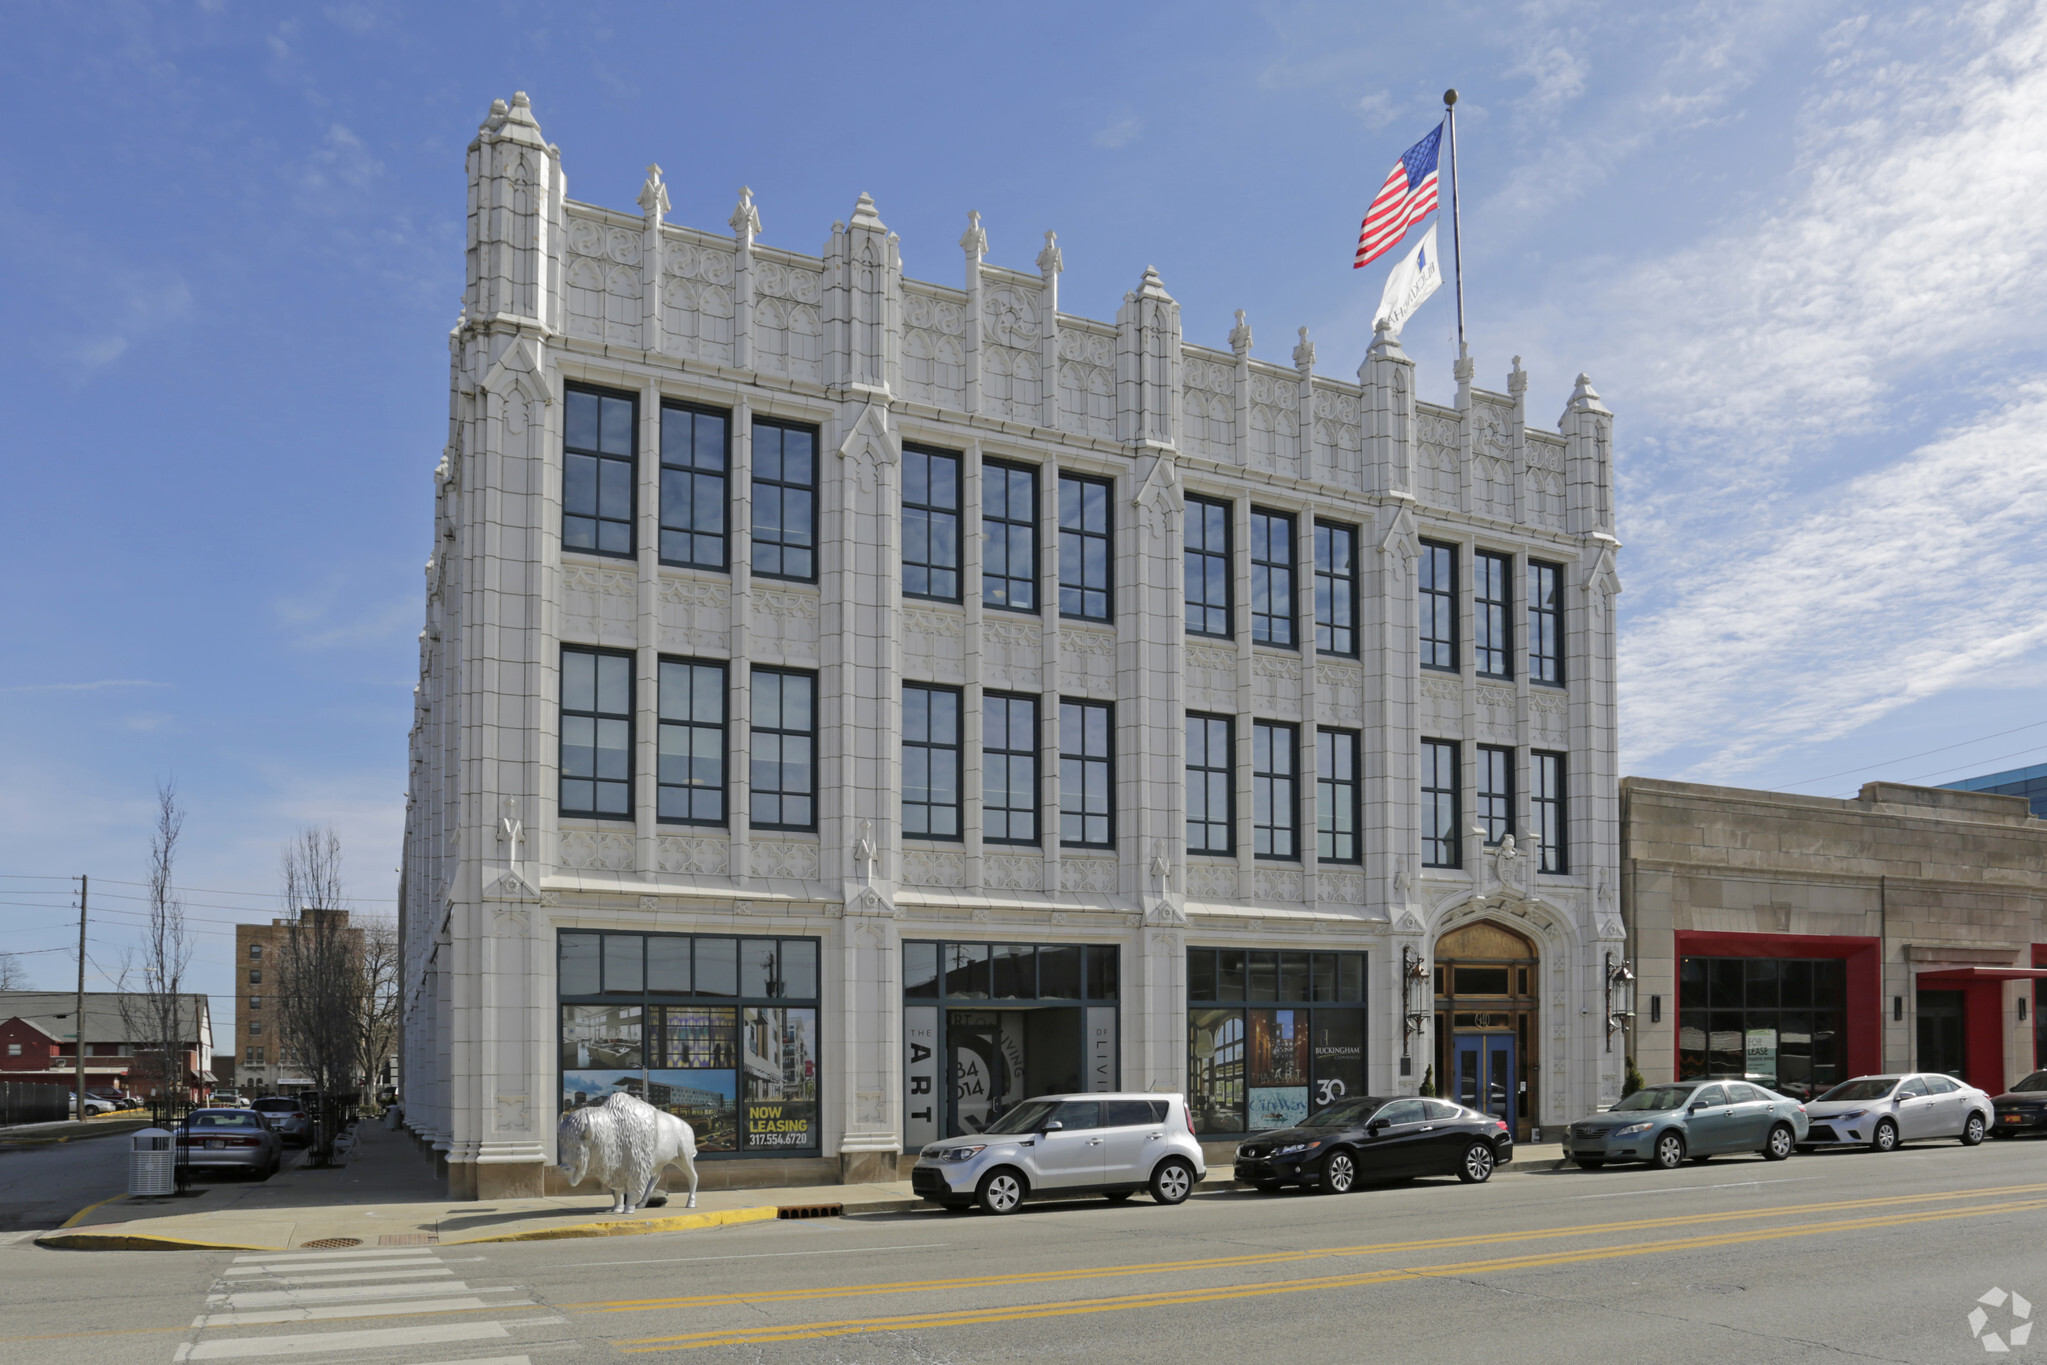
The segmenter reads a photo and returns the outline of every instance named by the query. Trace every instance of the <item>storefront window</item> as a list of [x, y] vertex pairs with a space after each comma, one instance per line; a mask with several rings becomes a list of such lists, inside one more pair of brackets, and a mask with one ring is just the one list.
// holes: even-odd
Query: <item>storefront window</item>
[[1784, 959], [1684, 957], [1681, 962], [1679, 992], [1679, 1080], [1710, 1076], [1741, 1076], [1799, 1098], [1808, 1098], [1845, 1078], [1846, 961], [1839, 959]]
[[1189, 1011], [1189, 1098], [1197, 1131], [1206, 1134], [1237, 1134], [1287, 1126], [1340, 1099], [1365, 1092], [1365, 954], [1233, 949], [1193, 948], [1188, 953]]
[[1117, 1083], [1119, 949], [1101, 945], [934, 942], [904, 942], [905, 1146], [910, 1150], [941, 1137], [981, 1131], [1028, 1098], [1039, 1095], [1113, 1090]]
[[815, 1151], [820, 1147], [817, 940], [566, 931], [559, 936], [561, 1109], [566, 1110], [603, 1102], [611, 1093], [626, 1092], [684, 1118], [695, 1130], [699, 1151], [710, 1155]]

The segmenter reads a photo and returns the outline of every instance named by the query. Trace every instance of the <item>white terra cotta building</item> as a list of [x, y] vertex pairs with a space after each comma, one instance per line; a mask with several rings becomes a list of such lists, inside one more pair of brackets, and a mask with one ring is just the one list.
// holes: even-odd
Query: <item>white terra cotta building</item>
[[628, 213], [573, 201], [524, 95], [494, 106], [469, 151], [468, 293], [451, 341], [449, 444], [438, 466], [403, 877], [406, 1117], [460, 1193], [492, 1198], [540, 1189], [558, 1110], [625, 1089], [695, 1123], [712, 1185], [888, 1178], [927, 1139], [976, 1127], [1025, 1094], [1084, 1088], [1189, 1090], [1208, 1139], [1276, 1125], [1340, 1094], [1440, 1091], [1497, 1110], [1525, 1137], [1617, 1096], [1623, 1066], [1608, 975], [1624, 951], [1617, 900], [1611, 415], [1581, 375], [1555, 431], [1529, 427], [1519, 362], [1497, 394], [1460, 363], [1454, 408], [1417, 403], [1413, 362], [1382, 332], [1352, 379], [1320, 374], [1304, 329], [1286, 364], [1257, 359], [1241, 312], [1223, 350], [1184, 343], [1179, 307], [1148, 267], [1108, 323], [1061, 312], [1054, 234], [1026, 272], [989, 264], [979, 215], [969, 215], [956, 285], [904, 279], [896, 240], [864, 194], [814, 256], [767, 246], [748, 191], [725, 234], [672, 225], [658, 167]]

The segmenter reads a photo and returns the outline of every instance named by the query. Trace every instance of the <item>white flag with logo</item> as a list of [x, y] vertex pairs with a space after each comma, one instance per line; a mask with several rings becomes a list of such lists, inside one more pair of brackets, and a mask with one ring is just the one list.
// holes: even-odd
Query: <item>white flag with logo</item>
[[1383, 320], [1396, 335], [1419, 306], [1440, 287], [1442, 280], [1436, 245], [1436, 227], [1432, 225], [1413, 251], [1393, 267], [1386, 282], [1374, 321], [1375, 330]]

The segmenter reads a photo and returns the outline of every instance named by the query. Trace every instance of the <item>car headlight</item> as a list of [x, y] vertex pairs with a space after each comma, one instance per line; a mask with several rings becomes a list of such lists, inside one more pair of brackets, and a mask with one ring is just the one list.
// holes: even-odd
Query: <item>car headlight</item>
[[1313, 1150], [1321, 1145], [1321, 1141], [1313, 1141], [1290, 1144], [1273, 1150], [1269, 1155], [1275, 1157], [1290, 1156]]
[[1622, 1127], [1611, 1134], [1614, 1138], [1626, 1137], [1647, 1131], [1654, 1125], [1648, 1122], [1641, 1122]]
[[1836, 1115], [1829, 1116], [1833, 1121], [1848, 1122], [1862, 1117], [1869, 1111], [1862, 1109]]
[[984, 1144], [971, 1146], [948, 1148], [936, 1154], [936, 1159], [949, 1162], [963, 1162], [987, 1149]]

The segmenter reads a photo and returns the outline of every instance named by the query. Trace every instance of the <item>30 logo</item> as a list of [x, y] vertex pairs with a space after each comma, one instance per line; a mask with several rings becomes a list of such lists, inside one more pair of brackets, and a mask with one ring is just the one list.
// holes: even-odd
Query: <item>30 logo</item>
[[[2030, 1319], [2032, 1304], [2019, 1294], [1993, 1287], [1978, 1299], [1978, 1306], [1971, 1310], [1968, 1320], [1972, 1336], [1980, 1341], [1987, 1353], [2005, 1353], [2028, 1342], [2032, 1325]], [[1992, 1322], [1991, 1312], [1985, 1310], [2008, 1309], [2009, 1321], [2003, 1332], [1988, 1329]]]

